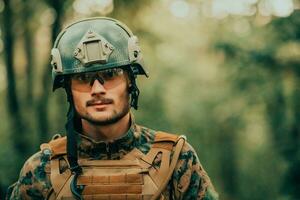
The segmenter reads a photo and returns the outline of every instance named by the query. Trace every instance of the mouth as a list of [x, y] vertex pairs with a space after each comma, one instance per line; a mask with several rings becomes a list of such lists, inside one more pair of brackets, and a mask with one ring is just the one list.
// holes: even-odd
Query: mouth
[[103, 106], [111, 104], [111, 103], [97, 102], [95, 102], [88, 105], [89, 106]]
[[104, 100], [100, 99], [94, 99], [96, 100], [91, 100], [86, 103], [86, 105], [87, 107], [92, 106], [103, 107], [109, 105], [113, 103], [113, 101], [109, 99], [102, 99]]
[[112, 103], [97, 102], [95, 102], [88, 105], [89, 108], [96, 109], [97, 112], [102, 111], [100, 112], [107, 110], [109, 105]]

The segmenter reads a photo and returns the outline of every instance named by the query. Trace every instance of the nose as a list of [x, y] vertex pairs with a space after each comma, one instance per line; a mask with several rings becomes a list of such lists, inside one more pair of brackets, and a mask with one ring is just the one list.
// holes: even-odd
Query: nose
[[100, 80], [95, 79], [92, 85], [91, 91], [91, 95], [93, 96], [97, 95], [102, 94], [102, 95], [106, 93], [106, 91], [104, 87], [99, 81]]

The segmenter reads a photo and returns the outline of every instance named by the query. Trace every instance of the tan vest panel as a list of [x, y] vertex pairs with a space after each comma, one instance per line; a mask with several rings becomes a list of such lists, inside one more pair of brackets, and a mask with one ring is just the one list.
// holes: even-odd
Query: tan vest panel
[[[145, 155], [135, 148], [120, 160], [97, 160], [79, 159], [79, 165], [83, 168], [83, 173], [78, 177], [77, 184], [82, 191], [83, 200], [137, 200], [166, 199], [161, 194], [166, 187], [169, 180], [170, 179], [185, 141], [184, 137], [179, 137], [175, 135], [162, 132], [157, 132], [155, 136], [155, 140], [148, 153]], [[70, 184], [73, 174], [68, 170], [60, 173], [60, 160], [64, 158], [66, 162], [66, 137], [53, 140], [46, 144], [41, 145], [41, 150], [51, 149], [52, 153], [52, 157], [50, 162], [51, 166], [51, 174], [50, 176], [53, 189], [48, 199], [63, 200], [68, 200], [75, 199], [70, 190]], [[161, 159], [160, 166], [153, 166], [154, 159]]]

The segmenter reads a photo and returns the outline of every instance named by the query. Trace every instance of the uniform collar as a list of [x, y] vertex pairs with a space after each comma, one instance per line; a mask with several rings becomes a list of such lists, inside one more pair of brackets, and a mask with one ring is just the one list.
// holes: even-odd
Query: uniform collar
[[94, 159], [120, 159], [135, 147], [137, 146], [138, 139], [140, 135], [140, 133], [138, 130], [137, 126], [134, 121], [132, 114], [131, 116], [131, 123], [130, 127], [126, 133], [122, 136], [119, 138], [112, 141], [106, 142], [108, 141], [96, 141], [90, 137], [87, 136], [80, 133], [77, 134], [79, 134], [78, 141], [80, 156], [83, 157]]

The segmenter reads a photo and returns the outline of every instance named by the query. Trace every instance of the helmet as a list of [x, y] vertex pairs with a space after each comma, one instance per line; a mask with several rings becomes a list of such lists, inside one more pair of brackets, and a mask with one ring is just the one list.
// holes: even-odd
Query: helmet
[[51, 51], [52, 59], [51, 63], [52, 67], [53, 90], [64, 86], [65, 79], [66, 75], [85, 72], [98, 71], [111, 68], [122, 67], [126, 67], [130, 68], [134, 75], [148, 75], [144, 67], [142, 56], [138, 42], [138, 38], [132, 34], [131, 30], [126, 25], [115, 19], [102, 17], [97, 17], [95, 18], [90, 18], [75, 22], [64, 29], [61, 32], [58, 36]]

